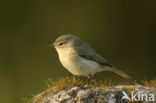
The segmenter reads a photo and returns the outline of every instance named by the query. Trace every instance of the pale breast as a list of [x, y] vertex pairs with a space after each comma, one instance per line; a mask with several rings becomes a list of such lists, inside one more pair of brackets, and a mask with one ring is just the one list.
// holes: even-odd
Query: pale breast
[[75, 75], [81, 75], [86, 76], [96, 74], [94, 73], [98, 72], [102, 71], [101, 66], [97, 63], [93, 61], [83, 58], [79, 56], [75, 53], [74, 52], [73, 50], [66, 50], [62, 52], [59, 52], [59, 58], [63, 66], [70, 72]]

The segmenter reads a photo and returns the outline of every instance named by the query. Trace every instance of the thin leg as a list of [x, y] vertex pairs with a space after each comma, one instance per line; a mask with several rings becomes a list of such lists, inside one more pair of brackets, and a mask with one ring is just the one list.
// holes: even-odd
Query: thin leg
[[89, 84], [87, 85], [89, 85], [91, 78], [92, 80], [92, 75], [89, 75], [87, 80], [85, 81], [83, 85]]
[[72, 87], [76, 86], [79, 82], [85, 79], [85, 77], [81, 77]]

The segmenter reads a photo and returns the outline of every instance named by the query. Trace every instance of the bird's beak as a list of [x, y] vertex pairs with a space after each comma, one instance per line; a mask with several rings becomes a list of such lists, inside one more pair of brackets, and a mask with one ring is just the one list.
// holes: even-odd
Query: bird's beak
[[55, 47], [55, 43], [53, 43], [51, 44], [47, 45], [50, 47]]

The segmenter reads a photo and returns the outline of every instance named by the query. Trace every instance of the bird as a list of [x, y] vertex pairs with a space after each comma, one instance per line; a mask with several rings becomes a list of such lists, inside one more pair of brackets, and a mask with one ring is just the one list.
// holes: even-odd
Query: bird
[[75, 85], [86, 77], [88, 78], [88, 82], [96, 73], [104, 71], [110, 71], [115, 73], [125, 78], [131, 79], [130, 78], [130, 76], [129, 76], [125, 73], [118, 69], [112, 65], [104, 58], [93, 49], [84, 41], [77, 36], [72, 34], [63, 34], [56, 39], [52, 45], [53, 45], [56, 50], [58, 54], [59, 59], [62, 65], [70, 72], [74, 75], [77, 76], [81, 76], [82, 78], [75, 83]]

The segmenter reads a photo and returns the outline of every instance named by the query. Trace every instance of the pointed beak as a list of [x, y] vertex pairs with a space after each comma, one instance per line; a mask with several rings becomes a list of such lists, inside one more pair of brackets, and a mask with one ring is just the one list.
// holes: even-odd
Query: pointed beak
[[49, 47], [55, 47], [55, 43], [51, 43], [53, 44], [48, 44]]

